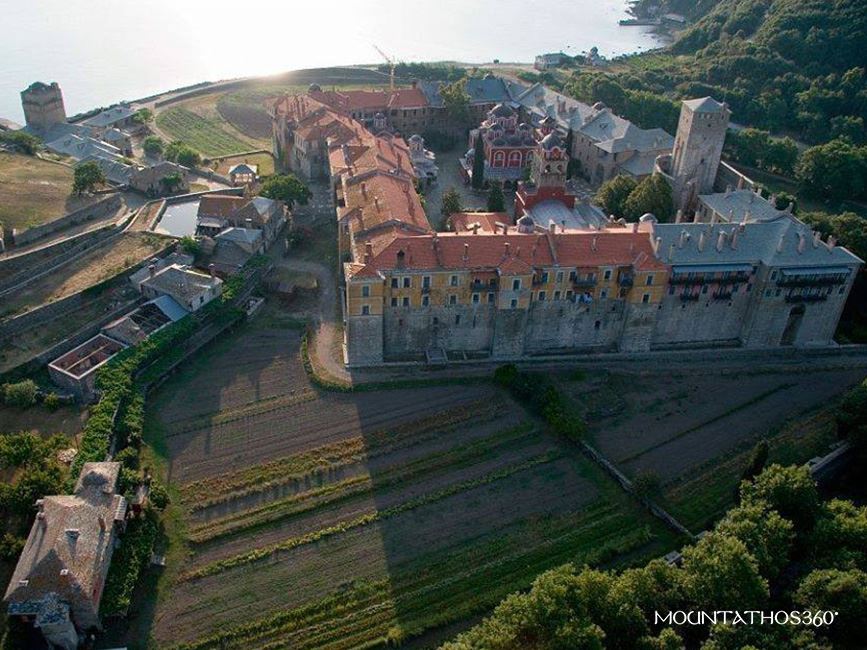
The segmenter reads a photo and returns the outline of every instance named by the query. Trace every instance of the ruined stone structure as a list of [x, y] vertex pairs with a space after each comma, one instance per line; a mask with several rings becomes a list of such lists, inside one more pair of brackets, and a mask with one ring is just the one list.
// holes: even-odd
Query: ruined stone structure
[[61, 89], [57, 83], [53, 81], [50, 85], [42, 82], [35, 82], [20, 93], [26, 126], [38, 133], [46, 131], [56, 124], [65, 123], [67, 119]]

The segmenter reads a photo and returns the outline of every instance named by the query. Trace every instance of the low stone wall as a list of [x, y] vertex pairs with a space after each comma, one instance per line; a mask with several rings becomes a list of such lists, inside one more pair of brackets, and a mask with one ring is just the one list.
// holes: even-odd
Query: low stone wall
[[119, 194], [115, 193], [97, 202], [42, 225], [33, 227], [20, 232], [16, 230], [13, 233], [13, 242], [15, 246], [21, 246], [39, 239], [57, 231], [88, 221], [105, 216], [118, 210], [123, 204], [122, 198]]
[[729, 187], [733, 189], [746, 189], [754, 191], [757, 183], [724, 161], [720, 161], [716, 178], [714, 184], [714, 190], [717, 192], [725, 192]]

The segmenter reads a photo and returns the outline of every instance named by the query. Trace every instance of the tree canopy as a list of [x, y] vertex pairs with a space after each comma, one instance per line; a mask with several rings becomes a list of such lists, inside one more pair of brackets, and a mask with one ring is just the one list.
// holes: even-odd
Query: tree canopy
[[296, 202], [302, 205], [306, 205], [312, 194], [308, 187], [295, 176], [291, 174], [285, 175], [275, 175], [268, 178], [264, 181], [260, 194], [264, 197], [282, 201], [291, 208]]
[[158, 136], [151, 135], [144, 138], [142, 145], [143, 151], [149, 156], [155, 157], [163, 154], [165, 147], [164, 141]]
[[487, 210], [490, 212], [501, 212], [505, 211], [505, 198], [500, 183], [495, 182], [492, 183], [488, 193], [487, 202]]
[[176, 140], [165, 146], [164, 155], [165, 159], [190, 168], [198, 167], [201, 163], [201, 158], [200, 154], [187, 145], [183, 141]]
[[635, 180], [627, 176], [619, 175], [612, 179], [603, 183], [596, 193], [595, 200], [605, 211], [607, 215], [623, 216], [624, 212], [624, 205], [631, 192], [636, 189], [637, 184]]
[[457, 189], [453, 187], [449, 187], [443, 194], [442, 199], [442, 205], [441, 210], [443, 215], [446, 216], [462, 211], [462, 201], [461, 196]]
[[106, 182], [106, 178], [100, 166], [94, 161], [87, 161], [76, 166], [74, 171], [73, 190], [76, 194], [80, 195], [86, 192], [91, 192], [99, 186]]
[[660, 222], [670, 221], [674, 214], [674, 206], [671, 187], [661, 175], [654, 174], [644, 178], [627, 197], [623, 204], [623, 215], [628, 221], [635, 222], [645, 213], [652, 213]]

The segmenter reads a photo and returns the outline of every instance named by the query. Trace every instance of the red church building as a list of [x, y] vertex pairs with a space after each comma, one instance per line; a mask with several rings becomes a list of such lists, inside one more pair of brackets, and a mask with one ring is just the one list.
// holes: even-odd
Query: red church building
[[525, 123], [518, 124], [519, 112], [505, 104], [499, 103], [489, 112], [486, 120], [480, 127], [470, 132], [469, 142], [470, 150], [462, 162], [465, 179], [471, 180], [474, 156], [479, 153], [475, 150], [481, 141], [482, 154], [485, 158], [484, 169], [485, 180], [497, 181], [507, 184], [515, 183], [523, 177], [525, 168], [530, 165], [536, 145], [536, 141], [532, 127]]

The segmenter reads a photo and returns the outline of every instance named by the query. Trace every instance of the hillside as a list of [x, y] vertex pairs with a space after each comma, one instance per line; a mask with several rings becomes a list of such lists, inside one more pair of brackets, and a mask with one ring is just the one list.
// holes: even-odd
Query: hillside
[[639, 13], [647, 12], [652, 5], [660, 11], [682, 11], [697, 21], [682, 32], [673, 45], [663, 51], [636, 56], [626, 60], [625, 67], [610, 77], [625, 89], [668, 94], [672, 98], [710, 94], [729, 103], [737, 121], [773, 131], [789, 131], [809, 142], [822, 142], [838, 136], [846, 136], [857, 142], [864, 142], [864, 122], [867, 118], [867, 93], [864, 75], [867, 62], [863, 48], [867, 40], [867, 17], [862, 0], [722, 0], [689, 3], [678, 0], [665, 0], [661, 3], [640, 3], [635, 10]]

